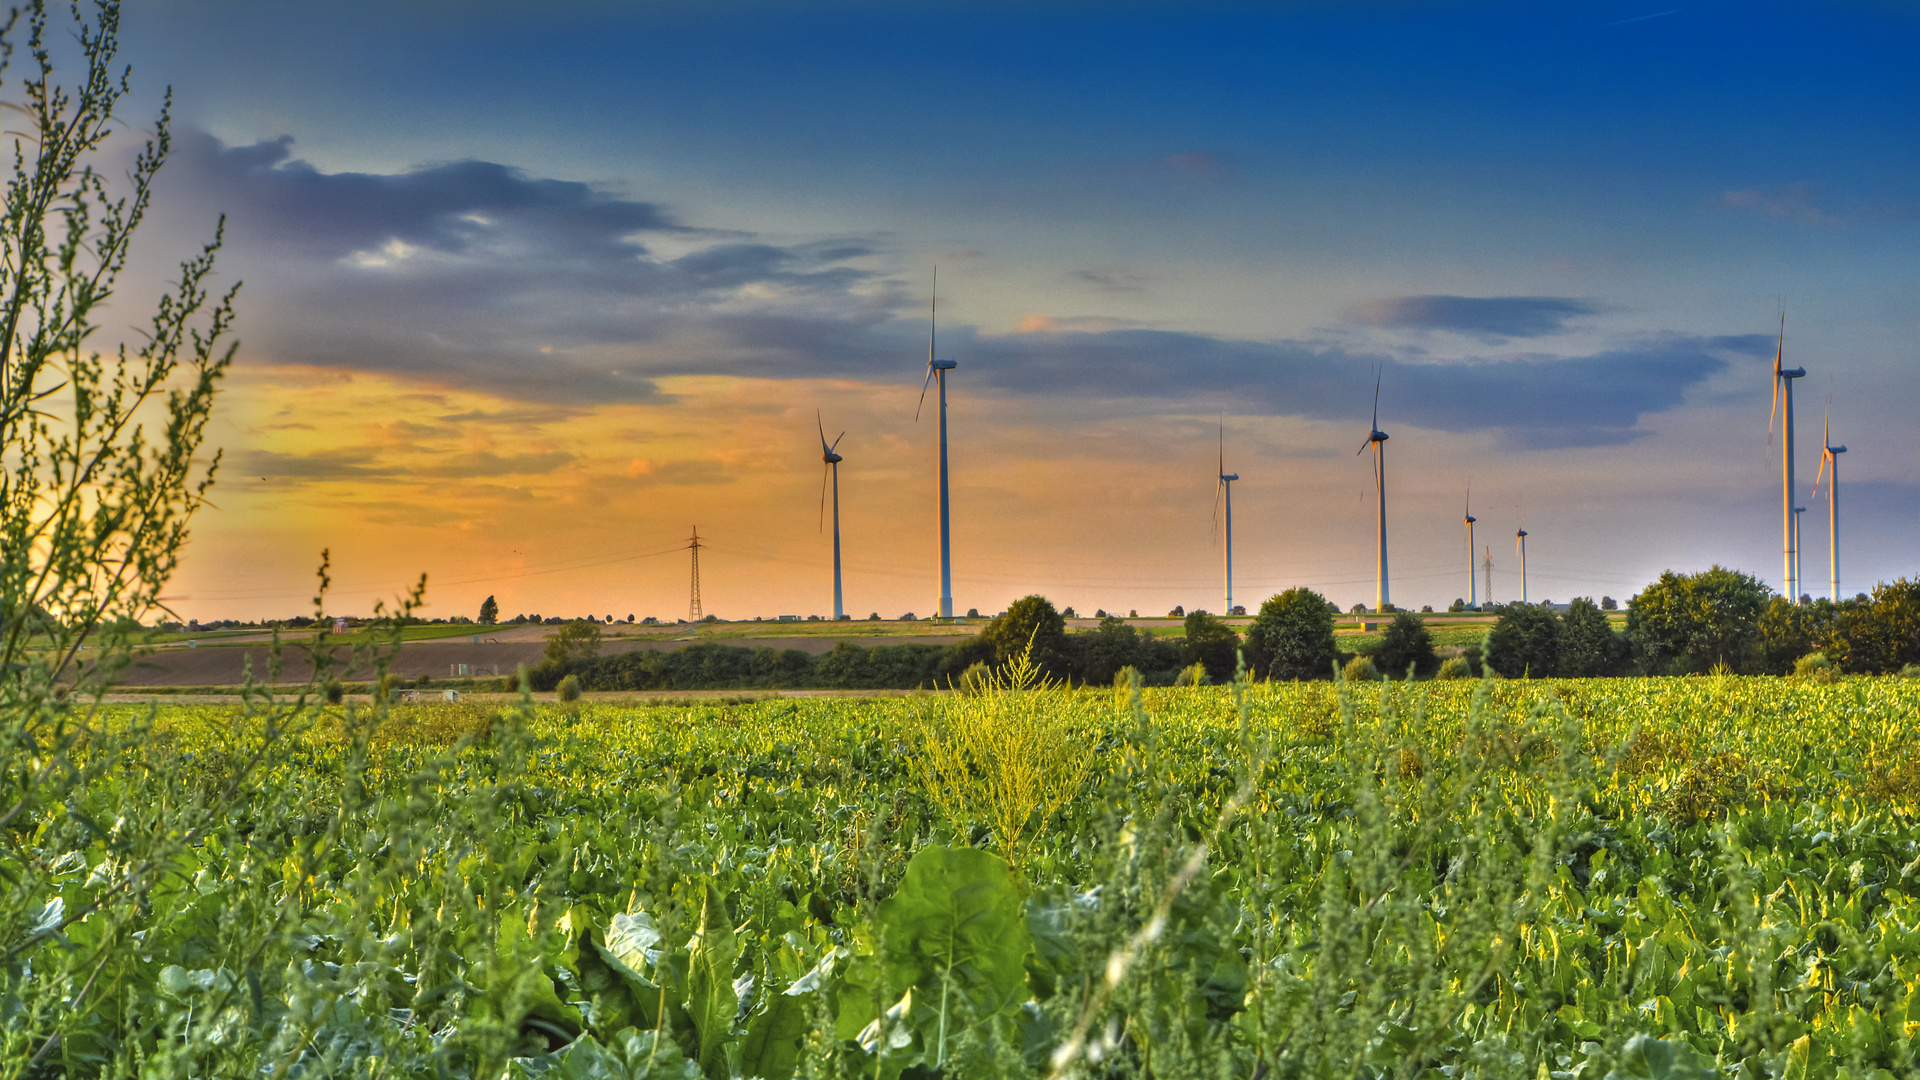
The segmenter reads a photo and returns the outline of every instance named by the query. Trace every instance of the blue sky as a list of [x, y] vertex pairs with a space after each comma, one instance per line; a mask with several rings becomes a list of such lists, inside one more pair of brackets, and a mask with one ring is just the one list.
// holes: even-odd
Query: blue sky
[[[280, 609], [302, 591], [296, 568], [332, 535], [369, 596], [425, 558], [455, 613], [499, 579], [508, 610], [586, 611], [610, 581], [565, 570], [571, 553], [666, 545], [696, 519], [718, 530], [708, 607], [728, 615], [823, 609], [813, 410], [848, 429], [849, 605], [925, 612], [932, 603], [931, 443], [910, 412], [923, 366], [927, 276], [940, 263], [944, 351], [962, 364], [954, 382], [958, 604], [991, 610], [1029, 589], [1084, 608], [1218, 607], [1209, 507], [1216, 424], [1237, 448], [1240, 601], [1308, 583], [1346, 604], [1371, 597], [1370, 470], [1354, 455], [1381, 368], [1398, 601], [1442, 605], [1466, 590], [1458, 505], [1469, 476], [1497, 549], [1527, 525], [1531, 596], [1627, 595], [1662, 569], [1725, 562], [1778, 579], [1778, 461], [1764, 429], [1772, 332], [1785, 303], [1788, 362], [1807, 365], [1800, 406], [1808, 495], [1826, 395], [1846, 444], [1844, 590], [1912, 572], [1920, 553], [1916, 243], [1920, 14], [1892, 5], [1377, 4], [1373, 5], [262, 5], [200, 1], [143, 5], [127, 16], [127, 52], [143, 90], [171, 83], [183, 136], [155, 234], [177, 244], [223, 208], [233, 221], [227, 268], [248, 281], [229, 450], [254, 478], [199, 529], [206, 564], [254, 566], [244, 584], [191, 587], [205, 610]], [[622, 563], [619, 605], [672, 615], [681, 575], [660, 559]], [[591, 517], [565, 538], [521, 526], [528, 508]], [[1809, 582], [1825, 583], [1824, 526], [1803, 542]]]

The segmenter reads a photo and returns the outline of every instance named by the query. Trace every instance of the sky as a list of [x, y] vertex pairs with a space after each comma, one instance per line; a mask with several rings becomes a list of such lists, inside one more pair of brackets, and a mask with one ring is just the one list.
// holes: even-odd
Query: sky
[[[1375, 598], [1374, 475], [1364, 447], [1378, 377], [1393, 601], [1445, 608], [1492, 557], [1494, 600], [1520, 595], [1514, 532], [1528, 531], [1528, 598], [1629, 597], [1663, 571], [1733, 565], [1782, 589], [1779, 434], [1769, 435], [1770, 373], [1783, 311], [1785, 363], [1806, 368], [1796, 399], [1805, 592], [1827, 589], [1825, 490], [1813, 501], [1823, 416], [1842, 445], [1842, 592], [1920, 571], [1920, 119], [1920, 14], [1907, 5], [1859, 3], [891, 4], [292, 3], [144, 0], [122, 26], [139, 118], [171, 87], [175, 143], [133, 273], [154, 284], [226, 214], [221, 278], [241, 281], [238, 354], [212, 435], [226, 456], [169, 598], [182, 618], [277, 618], [307, 611], [320, 549], [331, 551], [335, 611], [364, 612], [426, 573], [430, 617], [472, 616], [490, 594], [505, 614], [685, 617], [689, 602], [688, 536], [699, 527], [703, 608], [724, 618], [829, 613], [832, 581], [819, 432], [838, 438], [846, 605], [853, 616], [933, 613], [938, 598], [937, 423], [919, 405], [937, 265], [939, 357], [949, 359], [955, 607], [991, 613], [1032, 591], [1082, 612], [1224, 607], [1216, 480], [1222, 441], [1233, 485], [1236, 604], [1305, 584], [1345, 607]], [[1462, 529], [1470, 487], [1477, 552]]]

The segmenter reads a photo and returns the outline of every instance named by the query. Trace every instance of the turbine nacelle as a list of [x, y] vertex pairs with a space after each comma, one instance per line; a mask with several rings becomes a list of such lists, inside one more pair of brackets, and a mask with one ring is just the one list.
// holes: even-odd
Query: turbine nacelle
[[1240, 479], [1239, 474], [1223, 474], [1219, 475], [1219, 480], [1224, 483], [1233, 482]]
[[1477, 522], [1477, 518], [1470, 515], [1464, 516], [1463, 522], [1470, 525]]

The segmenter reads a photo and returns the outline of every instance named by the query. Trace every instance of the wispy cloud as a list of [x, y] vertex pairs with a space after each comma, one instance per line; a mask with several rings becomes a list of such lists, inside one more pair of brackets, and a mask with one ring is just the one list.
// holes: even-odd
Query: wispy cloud
[[1372, 326], [1450, 331], [1492, 338], [1531, 338], [1564, 332], [1568, 319], [1600, 312], [1600, 305], [1574, 298], [1533, 296], [1476, 297], [1441, 295], [1418, 295], [1376, 299], [1357, 305], [1352, 314], [1353, 321]]
[[1820, 189], [1810, 182], [1800, 182], [1772, 188], [1756, 188], [1724, 191], [1719, 198], [1720, 204], [1729, 208], [1754, 212], [1773, 218], [1796, 221], [1812, 225], [1839, 225], [1843, 220], [1818, 205]]

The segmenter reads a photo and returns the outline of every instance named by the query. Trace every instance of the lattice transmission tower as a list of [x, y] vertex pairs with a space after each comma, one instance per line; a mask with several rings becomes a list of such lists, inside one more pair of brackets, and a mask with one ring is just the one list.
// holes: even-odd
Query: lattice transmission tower
[[1493, 570], [1493, 562], [1491, 558], [1490, 545], [1485, 548], [1485, 557], [1483, 562], [1485, 606], [1493, 606], [1492, 574]]
[[691, 554], [691, 573], [690, 622], [699, 622], [703, 617], [699, 563], [699, 552], [701, 544], [696, 525], [693, 529], [693, 533], [689, 546]]

